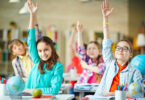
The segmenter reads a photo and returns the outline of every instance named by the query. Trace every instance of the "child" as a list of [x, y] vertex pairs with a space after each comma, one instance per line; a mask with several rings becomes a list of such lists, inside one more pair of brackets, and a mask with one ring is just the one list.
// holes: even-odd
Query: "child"
[[[112, 51], [112, 46], [111, 48], [112, 42], [109, 38], [109, 28], [108, 16], [112, 13], [113, 9], [114, 8], [110, 9], [109, 6], [109, 1], [107, 0], [108, 1], [104, 1], [102, 5], [103, 23], [103, 32], [104, 36], [103, 45], [103, 58], [106, 65], [106, 69], [100, 84], [95, 94], [95, 95], [102, 94], [105, 96], [109, 96], [114, 95], [115, 90], [117, 90], [117, 86], [120, 85], [120, 86], [124, 84], [124, 85], [128, 84], [128, 85], [132, 83], [133, 82], [139, 82], [142, 78], [141, 74], [139, 70], [131, 66], [129, 62], [130, 59], [133, 55], [133, 51], [131, 43], [127, 40], [122, 40], [118, 42], [116, 47], [115, 50], [115, 58], [113, 58]], [[129, 96], [128, 93], [127, 96]]]
[[79, 21], [77, 24], [78, 40], [78, 44], [79, 48], [78, 49], [79, 55], [81, 60], [84, 60], [81, 62], [82, 66], [83, 67], [84, 67], [83, 73], [82, 73], [80, 78], [78, 82], [79, 83], [99, 83], [103, 75], [104, 71], [103, 62], [98, 62], [101, 60], [98, 60], [102, 57], [100, 55], [101, 49], [100, 45], [95, 41], [88, 42], [90, 43], [87, 45], [87, 49], [85, 52], [85, 49], [83, 45], [82, 38], [82, 25], [80, 25]]
[[[72, 31], [69, 41], [69, 52], [71, 59], [71, 64], [67, 67], [67, 71], [68, 73], [71, 69], [75, 69], [76, 70], [78, 75], [80, 75], [82, 73], [83, 69], [80, 63], [80, 60], [78, 56], [76, 56], [75, 49], [73, 47], [73, 43], [75, 35], [76, 31], [77, 33], [76, 26], [77, 25], [74, 25]], [[74, 94], [75, 95], [75, 99], [72, 100], [78, 100], [79, 98], [79, 93], [78, 92], [74, 92], [74, 86], [76, 82], [77, 84], [77, 81], [70, 81], [70, 82], [72, 85], [70, 89], [70, 94]]]
[[31, 69], [32, 69], [32, 65], [33, 65], [28, 53], [26, 47], [23, 42], [18, 39], [13, 39], [15, 40], [11, 40], [8, 45], [8, 47], [11, 53], [12, 63], [13, 68], [15, 73], [15, 75], [20, 76], [25, 80], [27, 79], [25, 78], [27, 78], [29, 74]]
[[[11, 40], [8, 45], [8, 47], [11, 53], [12, 64], [15, 74], [15, 75], [20, 76], [24, 79], [24, 81], [26, 80], [29, 75], [30, 72], [32, 68], [33, 64], [28, 52], [27, 47], [28, 46], [25, 46], [23, 42], [18, 39], [13, 39], [15, 40]], [[36, 41], [37, 39], [41, 38], [41, 33], [40, 33], [37, 21], [35, 23], [36, 33], [36, 37], [37, 37]]]
[[23, 91], [26, 92], [32, 92], [32, 91], [34, 88], [41, 89], [43, 94], [55, 95], [58, 94], [59, 91], [62, 83], [63, 77], [63, 67], [61, 63], [59, 62], [58, 61], [58, 56], [55, 49], [53, 41], [49, 38], [47, 37], [43, 37], [36, 42], [35, 37], [35, 33], [34, 24], [36, 20], [36, 14], [38, 7], [34, 5], [32, 1], [30, 0], [28, 0], [28, 6], [30, 14], [29, 34], [28, 39], [28, 43], [30, 55], [32, 59], [33, 63], [33, 67], [31, 71], [25, 86], [26, 90]]

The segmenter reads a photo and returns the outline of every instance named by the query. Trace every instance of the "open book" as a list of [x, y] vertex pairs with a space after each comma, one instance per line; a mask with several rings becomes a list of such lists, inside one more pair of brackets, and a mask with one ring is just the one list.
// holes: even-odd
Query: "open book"
[[97, 95], [99, 96], [93, 95], [87, 95], [86, 97], [90, 98], [88, 99], [91, 100], [115, 100], [115, 96], [105, 96], [107, 97], [103, 96], [101, 96]]
[[94, 91], [95, 92], [97, 88], [99, 85], [100, 84], [92, 84], [84, 83], [86, 84], [82, 83], [84, 84], [75, 84], [74, 89], [77, 90], [83, 90]]

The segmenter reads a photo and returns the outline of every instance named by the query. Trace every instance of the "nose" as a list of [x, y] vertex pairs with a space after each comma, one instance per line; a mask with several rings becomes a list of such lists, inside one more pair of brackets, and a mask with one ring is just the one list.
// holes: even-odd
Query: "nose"
[[123, 48], [120, 48], [119, 51], [123, 52]]
[[43, 51], [42, 50], [41, 55], [44, 56], [45, 52]]

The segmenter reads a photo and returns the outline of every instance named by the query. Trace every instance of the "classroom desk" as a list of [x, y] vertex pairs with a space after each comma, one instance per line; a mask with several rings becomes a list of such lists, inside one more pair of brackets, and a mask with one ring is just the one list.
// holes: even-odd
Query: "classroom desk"
[[[57, 95], [56, 96], [57, 100], [71, 100], [75, 97], [74, 96], [73, 94], [59, 94]], [[32, 96], [24, 96], [20, 97], [17, 99], [13, 99], [9, 96], [0, 96], [0, 100], [31, 100]], [[38, 100], [50, 100], [47, 98], [48, 99], [43, 99], [39, 98], [41, 99], [35, 99]], [[33, 100], [35, 100], [34, 98]]]
[[[86, 98], [87, 96], [89, 100], [115, 100], [115, 97], [112, 96], [104, 98], [98, 98], [92, 95], [87, 95]], [[125, 99], [128, 100], [145, 100], [145, 98], [138, 98], [136, 99]]]
[[81, 99], [84, 95], [85, 92], [90, 92], [95, 93], [96, 90], [99, 85], [100, 84], [75, 84], [74, 88], [74, 92], [79, 92], [79, 98]]
[[79, 77], [78, 75], [72, 76], [71, 77], [70, 73], [63, 73], [64, 82], [65, 81], [76, 81], [80, 78]]
[[[61, 85], [61, 89], [59, 89], [63, 92], [61, 93], [68, 94], [70, 89], [70, 88], [72, 84], [68, 83], [64, 83]], [[60, 94], [60, 93], [59, 92], [59, 94]]]

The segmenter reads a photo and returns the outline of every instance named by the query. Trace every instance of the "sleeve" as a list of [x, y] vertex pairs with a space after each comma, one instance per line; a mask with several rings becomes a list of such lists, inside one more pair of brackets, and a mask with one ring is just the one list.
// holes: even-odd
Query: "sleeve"
[[103, 56], [103, 59], [105, 63], [109, 63], [113, 60], [112, 49], [112, 41], [108, 39], [104, 39], [103, 42], [103, 48], [102, 52]]
[[19, 75], [17, 68], [18, 64], [17, 65], [16, 60], [15, 58], [12, 62], [12, 65], [16, 76], [20, 76]]
[[133, 76], [133, 82], [141, 82], [142, 78], [141, 72], [137, 69], [135, 69]]
[[36, 63], [40, 61], [40, 60], [37, 50], [36, 43], [35, 30], [36, 29], [29, 29], [28, 37], [28, 41], [27, 41], [29, 49], [29, 54], [32, 59], [33, 63]]
[[39, 25], [37, 24], [35, 24], [36, 32], [36, 40], [40, 39], [42, 37], [41, 33], [39, 29]]
[[87, 57], [85, 50], [85, 47], [83, 46], [79, 46], [78, 48], [78, 52], [80, 59], [85, 61]]
[[55, 69], [54, 74], [51, 80], [51, 87], [47, 88], [38, 88], [42, 90], [42, 93], [46, 94], [50, 94], [54, 95], [58, 94], [59, 90], [60, 90], [63, 79], [63, 68], [62, 64], [56, 64], [56, 68]]
[[105, 70], [104, 65], [105, 67], [104, 63], [100, 63], [97, 67], [98, 67], [99, 73], [97, 73], [103, 75]]

